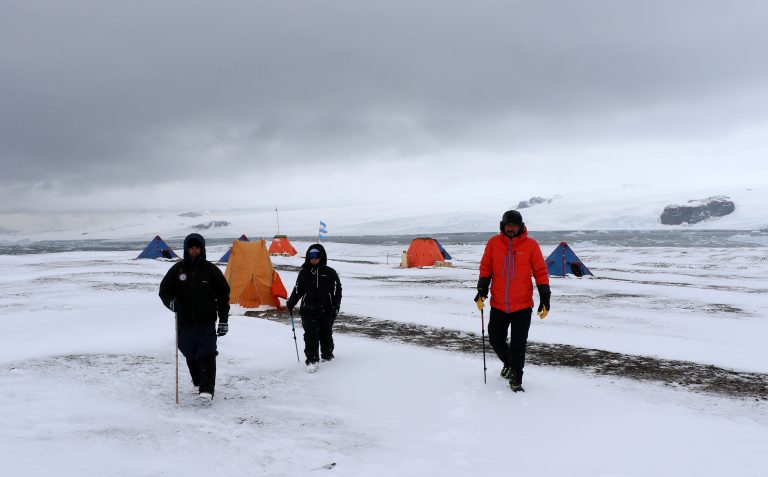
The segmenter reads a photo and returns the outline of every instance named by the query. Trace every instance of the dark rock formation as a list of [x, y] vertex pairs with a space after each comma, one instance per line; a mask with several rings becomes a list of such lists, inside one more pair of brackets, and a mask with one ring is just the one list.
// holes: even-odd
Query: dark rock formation
[[667, 225], [695, 224], [711, 218], [722, 217], [731, 214], [735, 209], [735, 204], [731, 201], [729, 197], [721, 196], [714, 196], [701, 200], [691, 200], [685, 205], [670, 205], [664, 208], [660, 218], [662, 224]]
[[535, 206], [541, 204], [549, 204], [554, 200], [551, 198], [536, 197], [532, 197], [527, 201], [520, 201], [516, 209], [523, 209]]
[[210, 221], [212, 222], [203, 223], [192, 226], [192, 228], [199, 230], [206, 230], [212, 228], [210, 227], [216, 228], [229, 226], [231, 222], [225, 221]]
[[179, 217], [199, 217], [203, 215], [202, 213], [198, 212], [186, 212], [184, 213], [178, 214]]

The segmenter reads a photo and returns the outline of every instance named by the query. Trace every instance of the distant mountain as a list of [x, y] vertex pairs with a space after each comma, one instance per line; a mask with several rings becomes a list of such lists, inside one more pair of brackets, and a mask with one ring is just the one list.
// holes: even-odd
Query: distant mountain
[[[651, 230], [681, 228], [732, 230], [756, 230], [768, 228], [768, 185], [750, 187], [720, 187], [716, 190], [652, 190], [642, 187], [587, 191], [550, 197], [552, 201], [521, 209], [525, 223], [532, 231], [579, 230]], [[0, 233], [0, 240], [15, 242], [21, 240], [112, 239], [148, 240], [158, 234], [165, 238], [182, 237], [196, 230], [211, 238], [235, 238], [244, 233], [251, 237], [271, 237], [277, 233], [274, 211], [264, 207], [257, 210], [221, 210], [205, 212], [206, 216], [215, 215], [216, 221], [198, 222], [189, 217], [179, 217], [179, 210], [162, 211], [65, 214], [26, 214], [19, 220], [20, 214], [0, 216], [0, 221], [5, 227]], [[287, 209], [280, 212], [280, 232], [292, 236], [317, 236], [319, 219], [327, 223], [330, 236], [355, 235], [393, 235], [402, 234], [425, 235], [455, 232], [494, 232], [504, 211], [510, 207], [508, 201], [501, 199], [489, 200], [479, 205], [457, 198], [452, 204], [416, 202], [399, 205], [353, 205], [325, 208]], [[710, 218], [694, 224], [690, 219], [683, 225], [664, 225], [659, 217], [671, 203], [685, 206], [716, 205], [722, 196], [733, 203], [733, 211], [723, 216], [712, 214]], [[708, 197], [704, 201], [688, 202], [691, 197]], [[547, 196], [536, 196], [548, 200]]]

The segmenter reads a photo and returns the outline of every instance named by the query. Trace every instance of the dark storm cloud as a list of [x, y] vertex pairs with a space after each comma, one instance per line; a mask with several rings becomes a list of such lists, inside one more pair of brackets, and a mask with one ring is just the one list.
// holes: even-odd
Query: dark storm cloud
[[340, 1], [336, 0], [212, 2], [168, 1], [146, 2], [77, 1], [4, 1], [0, 18], [0, 153], [3, 183], [9, 187], [107, 187], [137, 181], [165, 181], [171, 171], [176, 181], [199, 174], [198, 166], [212, 163], [253, 166], [288, 159], [296, 167], [319, 160], [328, 165], [364, 158], [399, 159], [451, 149], [498, 151], [544, 143], [693, 139], [729, 132], [766, 119], [768, 67], [762, 50], [768, 42], [768, 4], [757, 1], [732, 2], [587, 0], [583, 1]]

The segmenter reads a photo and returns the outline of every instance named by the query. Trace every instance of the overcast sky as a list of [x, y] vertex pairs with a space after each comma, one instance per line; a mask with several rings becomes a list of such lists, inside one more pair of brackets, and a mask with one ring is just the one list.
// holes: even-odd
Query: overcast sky
[[414, 199], [437, 204], [517, 202], [533, 195], [551, 195], [589, 184], [591, 188], [626, 184], [680, 187], [760, 183], [768, 181], [763, 164], [768, 144], [768, 3], [764, 1], [648, 0], [471, 1], [427, 0], [111, 1], [0, 0], [0, 213], [49, 211], [333, 206], [366, 203], [402, 203]]

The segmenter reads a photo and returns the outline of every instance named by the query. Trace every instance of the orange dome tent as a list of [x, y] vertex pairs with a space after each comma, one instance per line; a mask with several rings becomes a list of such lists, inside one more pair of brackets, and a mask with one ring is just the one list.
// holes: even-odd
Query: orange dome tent
[[233, 242], [232, 251], [225, 272], [225, 276], [230, 287], [230, 303], [239, 305], [245, 308], [255, 308], [265, 304], [280, 309], [279, 298], [287, 298], [287, 292], [278, 274], [274, 269], [264, 240], [246, 242], [237, 240]]
[[436, 262], [444, 262], [451, 259], [450, 255], [444, 250], [437, 240], [427, 237], [422, 238], [417, 238], [412, 241], [407, 252], [407, 262], [408, 268], [436, 266]]
[[269, 253], [272, 255], [295, 256], [297, 252], [286, 235], [275, 235], [269, 247]]

